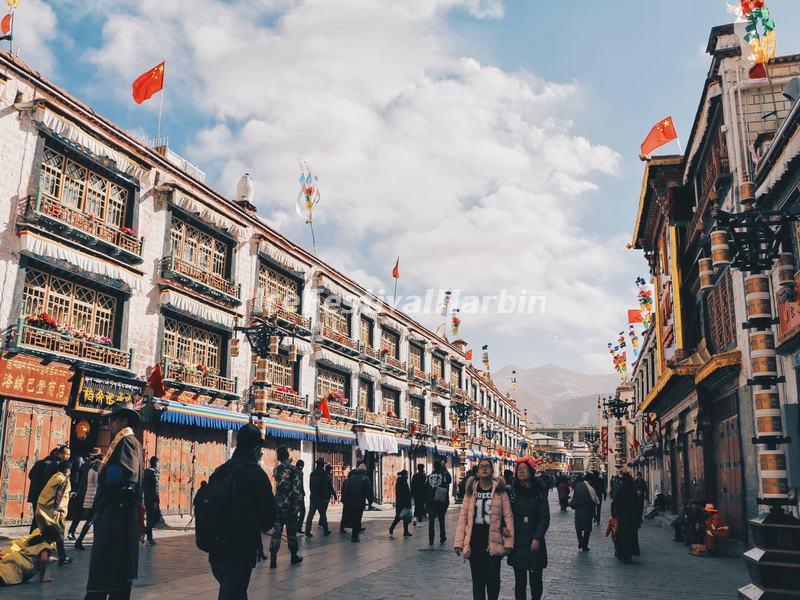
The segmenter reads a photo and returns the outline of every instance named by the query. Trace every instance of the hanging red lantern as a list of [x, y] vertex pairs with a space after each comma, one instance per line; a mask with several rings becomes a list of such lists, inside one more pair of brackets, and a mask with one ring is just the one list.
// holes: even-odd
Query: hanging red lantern
[[75, 426], [75, 431], [77, 439], [82, 440], [86, 440], [91, 430], [91, 424], [85, 419], [81, 419]]

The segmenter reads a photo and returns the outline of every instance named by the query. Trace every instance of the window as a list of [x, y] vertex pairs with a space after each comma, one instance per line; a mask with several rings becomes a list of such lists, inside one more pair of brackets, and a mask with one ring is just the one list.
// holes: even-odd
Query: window
[[320, 302], [320, 309], [323, 326], [328, 327], [337, 333], [350, 337], [350, 320], [348, 310], [339, 304], [336, 299], [329, 296]]
[[114, 316], [116, 312], [116, 299], [111, 296], [40, 271], [27, 269], [23, 291], [22, 316], [37, 315], [45, 311], [62, 326], [99, 338], [106, 338], [110, 339], [114, 337]]
[[343, 373], [322, 367], [319, 367], [317, 371], [316, 388], [317, 398], [322, 399], [330, 393], [335, 392], [341, 393], [343, 397], [347, 398], [347, 376]]
[[257, 358], [256, 375], [258, 381], [265, 381], [274, 386], [283, 386], [291, 389], [295, 389], [295, 371], [294, 364], [288, 360], [288, 356], [283, 354], [271, 355], [267, 358]]
[[434, 425], [446, 430], [444, 411], [444, 406], [435, 403], [432, 407], [432, 411], [433, 421]]
[[462, 372], [461, 368], [451, 362], [450, 381], [452, 388], [461, 388], [462, 384]]
[[300, 285], [298, 281], [265, 264], [260, 264], [259, 268], [258, 281], [261, 297], [265, 305], [270, 302], [276, 302], [280, 307], [295, 313], [299, 312], [300, 304]]
[[381, 350], [387, 350], [389, 355], [399, 360], [399, 336], [396, 334], [386, 329], [382, 329], [381, 334]]
[[410, 366], [419, 370], [424, 371], [424, 351], [421, 347], [411, 344], [409, 346], [409, 362]]
[[170, 253], [178, 259], [205, 272], [223, 278], [227, 278], [228, 250], [228, 245], [222, 241], [177, 217], [173, 217], [171, 231], [171, 244]]
[[368, 412], [373, 412], [373, 385], [370, 381], [363, 379], [359, 379], [358, 403], [359, 407]]
[[374, 347], [373, 321], [367, 317], [361, 316], [360, 318], [359, 341], [366, 346]]
[[400, 392], [386, 387], [382, 387], [383, 410], [384, 414], [389, 415], [390, 413], [399, 418], [400, 406]]
[[711, 350], [715, 353], [723, 352], [731, 345], [736, 344], [736, 331], [734, 313], [734, 304], [731, 280], [730, 270], [726, 270], [718, 280], [717, 285], [708, 295], [708, 311], [709, 315]]
[[432, 357], [432, 373], [434, 377], [440, 378], [444, 378], [444, 359], [439, 356], [434, 354]]
[[410, 399], [410, 414], [409, 416], [410, 420], [418, 422], [424, 422], [424, 411], [425, 399], [418, 397], [413, 397], [413, 395]]
[[166, 318], [164, 328], [163, 356], [172, 360], [181, 361], [190, 366], [202, 365], [212, 371], [221, 372], [222, 338], [220, 334], [170, 318]]
[[128, 203], [128, 190], [72, 160], [48, 146], [45, 146], [40, 170], [39, 187], [43, 196], [90, 215], [118, 229], [125, 227]]

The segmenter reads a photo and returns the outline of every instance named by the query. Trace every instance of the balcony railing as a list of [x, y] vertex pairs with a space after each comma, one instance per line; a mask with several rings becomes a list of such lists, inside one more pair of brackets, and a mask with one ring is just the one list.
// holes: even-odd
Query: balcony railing
[[253, 386], [254, 412], [261, 413], [267, 413], [267, 407], [272, 407], [306, 413], [310, 412], [307, 405], [307, 398], [299, 396], [295, 390], [270, 387]]
[[432, 375], [431, 380], [432, 384], [436, 389], [440, 391], [450, 393], [450, 384], [446, 379]]
[[388, 415], [384, 415], [384, 420], [386, 427], [399, 430], [406, 430], [407, 428], [406, 422], [397, 417], [393, 417]]
[[347, 335], [336, 331], [327, 325], [323, 325], [320, 329], [320, 332], [323, 338], [323, 341], [329, 341], [345, 350], [349, 352], [355, 353], [359, 352], [358, 342], [352, 339]]
[[381, 352], [377, 350], [371, 346], [362, 342], [359, 342], [359, 351], [365, 358], [371, 362], [378, 363], [381, 361]]
[[360, 407], [357, 411], [357, 418], [358, 422], [375, 426], [383, 427], [385, 423], [383, 414], [371, 412], [366, 410]]
[[311, 319], [288, 309], [273, 301], [268, 302], [261, 298], [256, 298], [253, 304], [252, 315], [267, 318], [273, 317], [290, 324], [308, 331], [311, 331]]
[[61, 357], [108, 367], [130, 371], [132, 363], [133, 350], [126, 352], [110, 346], [74, 337], [68, 334], [49, 329], [45, 329], [33, 326], [20, 319], [18, 323], [15, 338], [16, 346], [50, 354], [55, 354]]
[[451, 392], [454, 398], [454, 399], [464, 401], [468, 398], [464, 390], [456, 386], [451, 386]]
[[217, 374], [207, 373], [192, 366], [186, 365], [165, 357], [163, 361], [164, 380], [188, 387], [198, 388], [213, 395], [228, 395], [235, 396], [237, 392], [237, 380], [225, 377]]
[[420, 422], [415, 420], [410, 420], [408, 425], [409, 429], [415, 428], [417, 434], [426, 435], [430, 435], [431, 431], [431, 426], [425, 423]]
[[164, 258], [162, 264], [162, 274], [168, 277], [173, 274], [187, 278], [204, 287], [223, 295], [225, 299], [232, 300], [238, 303], [240, 296], [240, 286], [232, 281], [203, 269], [179, 258], [173, 254]]
[[418, 381], [421, 383], [428, 384], [430, 383], [430, 379], [428, 374], [424, 371], [415, 367], [411, 366], [408, 369], [408, 375], [409, 377]]
[[456, 435], [456, 430], [446, 429], [437, 426], [432, 428], [432, 435], [435, 437], [451, 440]]
[[398, 372], [405, 374], [406, 370], [406, 363], [396, 358], [390, 354], [383, 353], [383, 350], [381, 353], [383, 362], [385, 366], [389, 368]]
[[358, 419], [357, 409], [349, 406], [346, 406], [337, 402], [332, 402], [328, 401], [328, 408], [333, 418], [336, 419], [351, 421], [356, 422]]
[[44, 219], [60, 229], [70, 230], [74, 237], [90, 238], [92, 245], [99, 243], [106, 245], [112, 254], [123, 252], [136, 262], [141, 262], [143, 238], [138, 238], [132, 233], [113, 226], [98, 218], [70, 206], [64, 205], [56, 199], [38, 193], [27, 199], [27, 218]]

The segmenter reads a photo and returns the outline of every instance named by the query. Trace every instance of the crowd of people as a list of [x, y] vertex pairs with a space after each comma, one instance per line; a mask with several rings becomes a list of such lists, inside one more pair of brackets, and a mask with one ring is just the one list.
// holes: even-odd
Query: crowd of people
[[[82, 550], [86, 532], [95, 527], [85, 599], [127, 599], [138, 573], [139, 544], [156, 545], [152, 530], [161, 518], [158, 458], [152, 457], [146, 470], [142, 447], [132, 430], [139, 425], [139, 414], [130, 404], [115, 404], [110, 416], [111, 443], [105, 454], [96, 448], [83, 457], [71, 457], [69, 446], [59, 446], [31, 468], [28, 498], [34, 519], [28, 535], [14, 541], [0, 553], [0, 584], [19, 584], [37, 575], [44, 581], [50, 580], [46, 568], [54, 554], [60, 567], [73, 561], [65, 549], [65, 537], [74, 540], [74, 549]], [[627, 564], [640, 554], [638, 537], [649, 489], [641, 474], [635, 479], [628, 473], [613, 477], [608, 485], [598, 471], [572, 475], [537, 473], [537, 463], [530, 457], [518, 459], [515, 469], [495, 475], [493, 460], [481, 459], [455, 487], [460, 506], [454, 545], [456, 554], [469, 562], [474, 599], [498, 599], [503, 557], [514, 572], [515, 599], [543, 597], [543, 571], [548, 565], [546, 535], [550, 523], [549, 492], [555, 489], [562, 512], [572, 509], [579, 552], [588, 552], [593, 527], [600, 524], [602, 501], [611, 498], [611, 516], [605, 534], [612, 537], [617, 558]], [[264, 445], [259, 429], [249, 424], [238, 429], [233, 456], [202, 482], [194, 500], [196, 546], [207, 553], [211, 570], [219, 585], [219, 599], [245, 599], [252, 571], [259, 560], [267, 560], [261, 535], [269, 535], [269, 568], [276, 568], [282, 542], [286, 541], [292, 566], [303, 563], [297, 536], [312, 538], [315, 516], [324, 536], [332, 534], [326, 511], [336, 496], [331, 465], [319, 458], [309, 476], [309, 502], [307, 515], [302, 459], [294, 463], [285, 445], [276, 450], [277, 465], [269, 476], [260, 465]], [[429, 475], [420, 463], [410, 481], [407, 470], [398, 472], [395, 487], [395, 514], [388, 531], [391, 539], [400, 523], [406, 538], [427, 520], [429, 545], [435, 544], [438, 522], [439, 544], [447, 543], [445, 516], [450, 503], [452, 478], [442, 463], [436, 460]], [[361, 540], [363, 512], [376, 501], [366, 463], [360, 462], [350, 472], [341, 488], [342, 515], [338, 530], [356, 544]], [[727, 525], [712, 505], [687, 505], [675, 522], [676, 540], [712, 549], [730, 534]]]

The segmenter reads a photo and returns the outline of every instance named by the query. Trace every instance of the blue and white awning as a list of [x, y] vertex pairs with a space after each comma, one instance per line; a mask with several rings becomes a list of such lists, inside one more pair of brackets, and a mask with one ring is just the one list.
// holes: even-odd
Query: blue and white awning
[[317, 436], [317, 429], [307, 424], [285, 421], [263, 417], [259, 421], [265, 425], [265, 438], [272, 437], [290, 439], [296, 439], [310, 441], [315, 441]]
[[237, 430], [243, 425], [249, 423], [249, 415], [225, 410], [209, 406], [189, 404], [171, 400], [153, 399], [153, 406], [156, 410], [161, 422], [223, 430]]
[[329, 428], [318, 426], [317, 427], [317, 437], [316, 441], [333, 444], [347, 445], [351, 446], [356, 444], [356, 437], [355, 433], [349, 430], [334, 428]]

